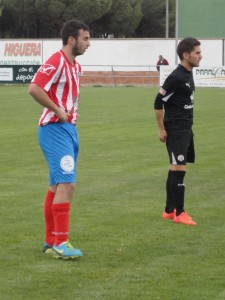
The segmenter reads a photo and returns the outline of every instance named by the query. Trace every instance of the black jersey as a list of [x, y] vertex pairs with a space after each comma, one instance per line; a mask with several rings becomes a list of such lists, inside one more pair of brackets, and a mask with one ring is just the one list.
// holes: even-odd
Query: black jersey
[[166, 130], [175, 129], [191, 129], [193, 122], [193, 113], [194, 97], [195, 87], [192, 72], [188, 70], [181, 65], [178, 66], [166, 79], [163, 85], [160, 89], [156, 97], [155, 102], [155, 109], [164, 109], [164, 125]]

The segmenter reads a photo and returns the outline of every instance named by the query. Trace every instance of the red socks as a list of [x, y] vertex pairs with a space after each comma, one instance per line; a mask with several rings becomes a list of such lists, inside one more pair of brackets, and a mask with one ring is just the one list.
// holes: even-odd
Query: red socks
[[67, 241], [68, 240], [69, 230], [69, 219], [70, 203], [60, 203], [58, 204], [53, 204], [52, 206], [52, 210], [54, 218], [54, 225], [55, 223], [54, 232], [55, 237], [54, 244], [57, 246], [63, 242]]
[[52, 207], [55, 194], [52, 191], [48, 190], [46, 196], [44, 206], [45, 225], [45, 241], [48, 245], [52, 246], [54, 243], [55, 236], [53, 235], [54, 227], [54, 222], [52, 210]]
[[70, 203], [65, 203], [53, 204], [54, 196], [56, 195], [52, 191], [48, 190], [46, 196], [44, 206], [45, 228], [45, 241], [48, 245], [52, 246], [53, 244], [58, 245], [68, 240], [69, 226], [69, 219]]

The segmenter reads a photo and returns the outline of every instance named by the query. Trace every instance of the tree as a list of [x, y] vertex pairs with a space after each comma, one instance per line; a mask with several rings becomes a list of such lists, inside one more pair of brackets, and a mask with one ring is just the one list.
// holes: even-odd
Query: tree
[[78, 19], [89, 24], [97, 19], [103, 15], [110, 9], [112, 4], [112, 0], [94, 0], [96, 1], [90, 0], [36, 0], [36, 6], [39, 12], [40, 22], [41, 24], [45, 24], [45, 32], [43, 32], [43, 25], [42, 28], [42, 36], [47, 34], [46, 29], [50, 30], [49, 34], [54, 32], [58, 37], [59, 32], [63, 22], [70, 19]]
[[[144, 15], [137, 29], [136, 30], [136, 36], [143, 37], [155, 37], [153, 38], [160, 37], [165, 37], [165, 27], [166, 21], [165, 23], [166, 7], [166, 0], [143, 0], [142, 9], [142, 11]], [[175, 0], [170, 0], [169, 3], [169, 31], [170, 35], [174, 36], [174, 35], [175, 27], [174, 29], [175, 21]]]
[[[109, 11], [112, 5], [112, 0], [40, 0], [0, 0], [0, 28], [2, 35], [5, 34], [6, 25], [10, 31], [11, 36], [13, 31], [14, 37], [23, 37], [27, 38], [32, 37], [59, 37], [60, 29], [64, 21], [75, 18], [85, 22], [89, 24], [96, 20]], [[5, 17], [1, 18], [1, 14], [7, 6], [7, 16], [14, 16], [14, 22], [10, 19], [13, 25], [17, 19], [17, 27], [9, 26], [9, 25]], [[5, 15], [6, 17], [6, 10]]]
[[64, 14], [64, 19], [66, 20], [67, 19], [76, 18], [89, 24], [93, 22], [101, 17], [109, 11], [112, 5], [112, 0], [71, 0], [66, 2], [68, 2], [68, 4]]
[[40, 37], [59, 37], [59, 34], [61, 26], [64, 21], [64, 14], [67, 6], [67, 1], [65, 0], [64, 1], [60, 0], [36, 0], [35, 3], [38, 18], [37, 20], [38, 32]]
[[114, 37], [131, 36], [134, 32], [142, 16], [141, 5], [141, 0], [126, 0], [128, 1], [120, 0], [113, 0], [111, 9], [103, 16], [98, 20], [92, 24], [100, 36], [108, 37], [111, 33]]
[[[2, 13], [2, 17], [0, 19], [1, 29], [4, 30], [5, 26], [6, 23], [7, 25], [7, 29], [11, 29], [9, 35], [14, 37], [35, 37], [35, 33], [33, 36], [30, 34], [34, 32], [34, 28], [36, 28], [36, 19], [35, 0], [19, 0], [21, 1], [13, 0], [3, 0], [4, 6]], [[11, 27], [10, 25], [8, 26], [8, 20], [4, 17], [7, 15], [11, 21]]]
[[18, 25], [16, 21], [16, 15], [15, 11], [5, 6], [2, 10], [0, 20], [0, 37], [2, 38], [6, 38], [4, 37], [9, 36], [12, 38], [14, 37], [13, 33], [13, 29], [15, 29]]
[[[79, 20], [83, 21], [89, 25], [91, 30], [91, 37], [107, 37], [112, 34], [115, 37], [165, 37], [165, 26], [166, 0], [72, 0], [0, 0], [0, 33], [2, 37], [39, 38], [59, 37], [60, 29], [64, 21], [75, 18]], [[169, 0], [170, 32], [170, 36], [174, 36], [175, 26], [175, 0]]]

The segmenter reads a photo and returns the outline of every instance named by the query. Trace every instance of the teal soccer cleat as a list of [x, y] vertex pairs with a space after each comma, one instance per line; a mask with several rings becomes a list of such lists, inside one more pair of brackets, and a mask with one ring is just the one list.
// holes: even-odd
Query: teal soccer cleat
[[83, 254], [80, 249], [76, 249], [67, 241], [68, 242], [64, 242], [57, 246], [55, 244], [52, 249], [53, 250], [53, 254], [55, 258], [70, 259], [75, 259], [83, 256]]
[[48, 254], [53, 254], [52, 246], [51, 246], [45, 242], [44, 243], [43, 250], [43, 254], [50, 255]]

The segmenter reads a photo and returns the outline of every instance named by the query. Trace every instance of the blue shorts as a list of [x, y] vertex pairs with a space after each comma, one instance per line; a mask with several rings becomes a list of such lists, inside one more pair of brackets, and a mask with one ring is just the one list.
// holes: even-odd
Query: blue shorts
[[53, 123], [43, 126], [39, 126], [38, 131], [38, 138], [39, 144], [45, 157], [49, 167], [49, 185], [56, 185], [60, 183], [76, 183], [76, 165], [79, 149], [79, 140], [77, 132], [77, 128], [73, 124], [67, 123]]

